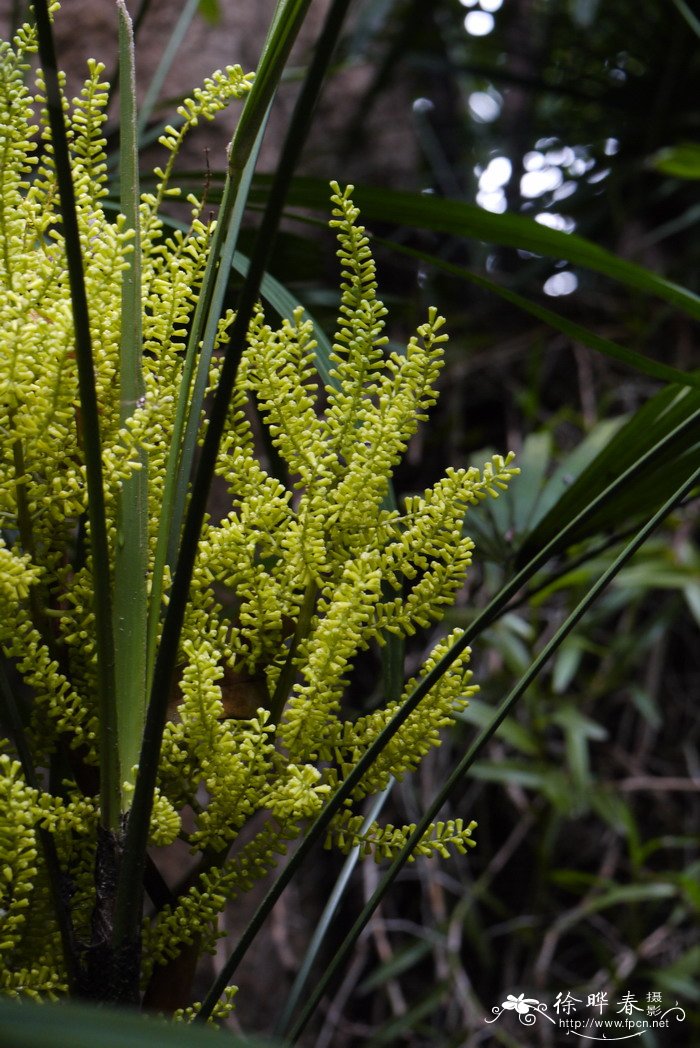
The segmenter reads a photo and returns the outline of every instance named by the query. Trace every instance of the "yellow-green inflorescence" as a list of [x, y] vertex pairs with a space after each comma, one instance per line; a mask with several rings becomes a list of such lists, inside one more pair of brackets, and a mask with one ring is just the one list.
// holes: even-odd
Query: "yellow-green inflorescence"
[[[258, 307], [251, 326], [217, 466], [230, 508], [221, 519], [208, 519], [202, 536], [179, 653], [178, 684], [164, 738], [150, 842], [165, 846], [180, 838], [208, 857], [195, 884], [145, 922], [143, 975], [194, 942], [211, 948], [220, 910], [266, 872], [348, 773], [399, 707], [392, 701], [355, 720], [343, 715], [343, 695], [358, 652], [439, 622], [465, 580], [473, 543], [462, 533], [465, 510], [506, 487], [514, 471], [510, 457], [495, 456], [483, 469], [450, 469], [433, 488], [390, 509], [390, 476], [433, 403], [446, 340], [443, 320], [433, 309], [402, 351], [388, 348], [372, 254], [348, 190], [333, 184], [331, 197], [342, 273], [340, 315], [333, 347], [331, 381], [322, 389], [315, 363], [314, 326], [300, 308], [275, 328]], [[38, 777], [31, 786], [9, 741], [0, 762], [0, 987], [12, 994], [59, 996], [68, 988], [41, 840], [50, 835], [69, 887], [71, 913], [77, 940], [89, 942], [97, 813], [96, 674], [90, 541], [85, 522], [87, 499], [71, 305], [52, 148], [40, 74], [34, 93], [25, 85], [35, 34], [26, 26], [0, 50], [0, 643], [11, 685], [24, 703], [25, 736]], [[110, 540], [114, 545], [117, 495], [147, 449], [150, 549], [153, 557], [187, 336], [213, 232], [194, 196], [189, 229], [180, 232], [159, 215], [162, 201], [176, 192], [170, 185], [174, 158], [187, 129], [247, 92], [252, 80], [236, 66], [215, 74], [180, 109], [181, 124], [162, 136], [168, 162], [156, 171], [157, 188], [142, 198], [144, 399], [126, 425], [120, 425], [118, 386], [122, 272], [132, 246], [123, 219], [106, 206], [105, 107], [108, 95], [101, 65], [91, 61], [84, 90], [66, 109], [94, 350]], [[385, 859], [394, 856], [414, 827], [364, 826], [359, 803], [417, 766], [473, 692], [466, 650], [406, 721], [328, 828], [326, 845]], [[473, 825], [457, 819], [430, 827], [416, 854], [446, 856], [469, 846]], [[290, 478], [288, 486], [269, 473], [258, 454], [251, 422], [254, 402]], [[458, 630], [438, 641], [420, 672], [428, 671], [460, 635]], [[219, 326], [218, 345], [225, 346], [231, 316]], [[210, 382], [215, 384], [220, 357], [214, 353]]]

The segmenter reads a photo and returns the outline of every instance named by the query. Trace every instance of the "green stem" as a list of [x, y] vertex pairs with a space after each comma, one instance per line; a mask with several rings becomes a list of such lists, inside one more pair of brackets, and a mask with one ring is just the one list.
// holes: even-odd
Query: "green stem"
[[318, 586], [314, 580], [310, 580], [307, 585], [298, 619], [283, 668], [278, 679], [270, 705], [271, 720], [274, 725], [278, 724], [294, 680], [295, 669], [294, 662], [301, 641], [308, 635], [315, 610], [318, 593]]
[[87, 483], [88, 511], [92, 555], [99, 725], [101, 821], [103, 827], [117, 830], [119, 826], [120, 791], [117, 732], [111, 581], [101, 455], [101, 439], [88, 306], [74, 188], [52, 30], [47, 0], [35, 0], [34, 7], [37, 29], [39, 57], [45, 80], [48, 112], [61, 206], [61, 214], [71, 295]]
[[[176, 560], [189, 480], [191, 475], [201, 418], [201, 411], [209, 379], [209, 371], [226, 290], [229, 284], [232, 264], [252, 179], [265, 132], [270, 109], [268, 107], [253, 148], [239, 177], [227, 179], [222, 199], [221, 214], [227, 216], [228, 232], [222, 247], [206, 324], [197, 362], [191, 399], [182, 417], [178, 445], [180, 452], [176, 481], [174, 486], [173, 509], [168, 545], [167, 562], [172, 565]], [[229, 206], [233, 200], [233, 209]]]
[[[13, 443], [13, 462], [15, 477], [15, 487], [17, 507], [17, 519], [19, 535], [23, 550], [33, 558], [35, 554], [31, 518], [26, 490], [24, 454], [22, 440], [18, 436]], [[11, 409], [8, 413], [10, 431], [14, 428], [15, 411]]]
[[[351, 850], [346, 859], [315, 927], [314, 932], [304, 953], [303, 960], [273, 1032], [274, 1037], [282, 1037], [308, 984], [312, 968], [350, 880], [352, 874], [360, 858], [361, 846], [358, 844]], [[373, 799], [360, 830], [360, 834], [368, 833], [379, 816], [391, 793], [396, 782], [392, 777], [386, 788]]]
[[[146, 636], [148, 609], [148, 463], [146, 451], [138, 449], [139, 468], [121, 484], [117, 499], [117, 538], [114, 559], [115, 660], [118, 709], [119, 756], [122, 786], [133, 779], [132, 770], [138, 760], [146, 706]], [[123, 0], [117, 0], [121, 75], [120, 106], [120, 163], [121, 207], [126, 220], [126, 229], [133, 232], [132, 249], [122, 276], [120, 367], [120, 424], [124, 426], [144, 400], [145, 390], [142, 368], [142, 309], [138, 158], [136, 130], [135, 70], [132, 23]], [[121, 811], [128, 809], [128, 795], [121, 794]]]
[[685, 2], [685, 0], [672, 0], [677, 9], [688, 25], [698, 38], [700, 38], [700, 21]]
[[[107, 103], [107, 113], [112, 105], [113, 100], [118, 93], [120, 85], [121, 64], [118, 59], [116, 65], [111, 74], [106, 78], [109, 85], [109, 95]], [[133, 23], [133, 33], [134, 39], [138, 34], [140, 29], [151, 6], [152, 0], [142, 0]]]
[[[254, 149], [247, 159], [240, 176], [228, 176], [224, 189], [216, 232], [228, 225], [228, 231], [222, 245], [215, 238], [207, 265], [202, 288], [209, 283], [213, 288], [205, 323], [195, 314], [195, 327], [204, 326], [200, 342], [195, 346], [192, 337], [189, 343], [175, 421], [172, 446], [176, 452], [169, 460], [166, 484], [169, 529], [162, 527], [163, 541], [167, 541], [167, 564], [175, 564], [196, 447], [204, 395], [207, 387], [219, 320], [235, 254], [248, 193], [267, 125], [268, 109], [259, 130]], [[212, 267], [212, 258], [217, 258], [217, 270]], [[194, 380], [191, 398], [189, 392]]]

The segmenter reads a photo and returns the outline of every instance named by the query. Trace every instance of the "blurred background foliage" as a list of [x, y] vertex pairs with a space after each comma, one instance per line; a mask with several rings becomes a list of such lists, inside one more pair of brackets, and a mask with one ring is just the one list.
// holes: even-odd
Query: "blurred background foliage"
[[[697, 298], [676, 304], [651, 290], [636, 270], [624, 282], [603, 274], [592, 247], [573, 264], [559, 241], [544, 241], [541, 254], [520, 237], [520, 215], [547, 231], [585, 240], [692, 292], [698, 285], [700, 24], [684, 0], [431, 0], [356, 0], [293, 194], [271, 272], [331, 333], [337, 270], [326, 233], [328, 178], [354, 182], [375, 245], [383, 294], [391, 309], [398, 342], [434, 302], [448, 318], [451, 337], [440, 402], [411, 448], [396, 480], [398, 494], [424, 488], [447, 466], [483, 461], [489, 450], [516, 450], [522, 473], [508, 497], [471, 515], [467, 525], [478, 546], [473, 575], [443, 627], [468, 624], [507, 578], [597, 494], [680, 423], [688, 426], [552, 559], [474, 645], [474, 668], [482, 690], [453, 733], [413, 780], [397, 785], [384, 811], [388, 821], [415, 819], [506, 693], [619, 549], [621, 541], [698, 462], [698, 389], [665, 386], [652, 374], [595, 351], [591, 342], [611, 343], [697, 377]], [[699, 876], [700, 764], [698, 718], [700, 583], [696, 498], [691, 498], [617, 578], [490, 743], [446, 815], [478, 819], [477, 847], [465, 858], [417, 862], [404, 870], [302, 1042], [319, 1047], [395, 1045], [472, 1048], [483, 1043], [522, 1045], [516, 1026], [484, 1027], [484, 1018], [511, 993], [552, 1001], [557, 993], [646, 996], [652, 990], [684, 1005], [688, 1018], [667, 1040], [644, 1034], [642, 1046], [696, 1044], [700, 1022]], [[243, 1029], [267, 1033], [295, 975], [341, 861], [321, 854], [288, 890], [239, 975], [238, 1018]], [[143, 141], [196, 80], [181, 81], [194, 53], [209, 73], [215, 38], [231, 63], [243, 59], [236, 44], [255, 49], [255, 5], [202, 1]], [[380, 872], [368, 864], [354, 871], [311, 972], [322, 970]], [[141, 64], [153, 67], [178, 14], [164, 0], [143, 4]], [[205, 126], [187, 157], [193, 187], [207, 186], [214, 207], [223, 163]], [[359, 711], [380, 700], [381, 668], [377, 651], [357, 666], [350, 700]], [[497, 293], [500, 287], [564, 319], [557, 327]], [[406, 653], [409, 673], [437, 638], [419, 637]], [[528, 1044], [556, 1045], [558, 1033], [540, 1027], [528, 1031]], [[461, 201], [472, 236], [455, 226], [447, 201]], [[250, 7], [251, 37], [225, 33], [235, 12], [243, 28]], [[79, 7], [98, 22], [112, 5], [93, 0]], [[275, 165], [275, 121], [263, 165]], [[238, 908], [227, 917], [233, 934], [246, 923]], [[252, 200], [265, 200], [266, 179], [257, 178]], [[298, 80], [293, 68], [281, 99], [292, 97]], [[498, 221], [482, 230], [469, 208]], [[309, 57], [303, 40], [295, 58], [299, 72]], [[410, 190], [412, 206], [391, 193]]]

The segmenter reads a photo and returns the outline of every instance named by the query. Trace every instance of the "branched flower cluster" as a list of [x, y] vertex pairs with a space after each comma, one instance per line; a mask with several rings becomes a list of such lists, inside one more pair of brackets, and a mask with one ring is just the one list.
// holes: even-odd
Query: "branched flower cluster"
[[[194, 942], [210, 949], [216, 938], [215, 919], [227, 903], [263, 876], [371, 745], [399, 707], [391, 702], [360, 718], [347, 717], [342, 701], [356, 657], [362, 650], [439, 622], [464, 581], [473, 546], [462, 530], [465, 510], [506, 487], [516, 469], [497, 455], [483, 469], [452, 469], [430, 489], [391, 509], [391, 474], [434, 402], [446, 339], [443, 320], [433, 309], [403, 350], [388, 348], [373, 258], [349, 190], [332, 184], [332, 206], [341, 270], [341, 302], [329, 384], [323, 389], [318, 377], [313, 323], [298, 310], [275, 329], [259, 306], [253, 319], [216, 468], [230, 498], [222, 519], [209, 519], [202, 535], [179, 652], [178, 680], [164, 737], [150, 842], [164, 846], [181, 837], [201, 856], [200, 869], [176, 898], [145, 921], [143, 977]], [[53, 921], [40, 834], [49, 834], [71, 885], [71, 913], [77, 941], [89, 942], [97, 811], [96, 653], [85, 469], [69, 289], [52, 147], [40, 74], [34, 94], [25, 84], [34, 35], [26, 26], [0, 56], [0, 647], [25, 693], [29, 744], [36, 768], [58, 767], [65, 779], [30, 788], [15, 757], [0, 757], [0, 987], [13, 994], [55, 995], [67, 989], [60, 939]], [[92, 61], [84, 90], [65, 110], [85, 267], [102, 437], [109, 539], [115, 549], [117, 493], [147, 455], [150, 553], [153, 558], [188, 333], [213, 231], [193, 197], [190, 229], [174, 232], [158, 213], [186, 130], [248, 91], [252, 79], [235, 66], [215, 75], [180, 108], [181, 123], [162, 138], [170, 155], [155, 192], [142, 198], [143, 398], [126, 425], [120, 422], [118, 379], [121, 314], [120, 279], [134, 245], [122, 219], [103, 208], [107, 171], [103, 130], [107, 92], [102, 66]], [[414, 827], [363, 826], [356, 804], [417, 767], [473, 691], [466, 650], [401, 727], [328, 830], [326, 845], [391, 859]], [[415, 854], [446, 856], [471, 844], [472, 825], [458, 819], [430, 826]], [[255, 451], [252, 405], [256, 405], [287, 474], [276, 477]], [[459, 630], [438, 641], [422, 669], [427, 672], [458, 638]], [[220, 325], [217, 346], [225, 346], [230, 315]]]

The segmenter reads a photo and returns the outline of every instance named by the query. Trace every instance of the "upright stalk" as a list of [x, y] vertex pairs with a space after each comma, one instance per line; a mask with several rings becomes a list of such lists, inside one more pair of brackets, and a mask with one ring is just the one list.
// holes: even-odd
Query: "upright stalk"
[[[146, 451], [138, 449], [139, 469], [122, 483], [117, 502], [117, 539], [114, 557], [115, 662], [118, 703], [118, 734], [122, 786], [133, 778], [132, 770], [138, 761], [146, 706], [146, 638], [148, 607], [148, 464]], [[142, 308], [138, 157], [136, 125], [136, 96], [133, 28], [124, 0], [117, 0], [119, 25], [120, 81], [120, 164], [121, 208], [126, 220], [126, 228], [133, 233], [132, 248], [122, 280], [120, 367], [120, 423], [124, 426], [146, 399], [142, 365]], [[123, 794], [121, 802], [122, 812], [128, 809], [128, 799]]]
[[73, 316], [87, 486], [90, 545], [92, 557], [98, 700], [101, 824], [105, 831], [116, 832], [120, 822], [120, 795], [111, 582], [104, 496], [99, 417], [86, 288], [74, 189], [48, 0], [35, 0], [34, 7], [37, 29], [39, 57], [45, 80], [47, 104], [58, 184]]

